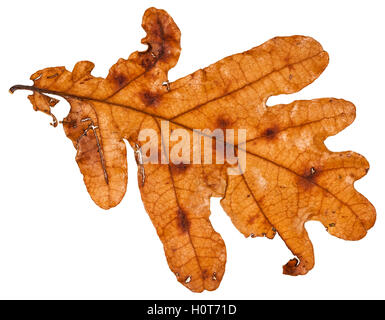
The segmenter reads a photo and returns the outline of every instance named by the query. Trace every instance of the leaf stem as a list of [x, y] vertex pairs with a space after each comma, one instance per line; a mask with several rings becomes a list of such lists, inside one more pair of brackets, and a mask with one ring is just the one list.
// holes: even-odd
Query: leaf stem
[[28, 90], [36, 92], [50, 94], [57, 95], [63, 97], [64, 97], [68, 96], [60, 92], [46, 89], [42, 89], [34, 86], [22, 85], [13, 85], [9, 90], [9, 91], [12, 95], [15, 91], [20, 90]]

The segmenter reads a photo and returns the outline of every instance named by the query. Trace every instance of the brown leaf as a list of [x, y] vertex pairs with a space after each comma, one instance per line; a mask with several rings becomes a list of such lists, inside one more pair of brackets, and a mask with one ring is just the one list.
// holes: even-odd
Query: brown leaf
[[[342, 130], [355, 119], [355, 106], [344, 100], [329, 98], [293, 102], [287, 105], [266, 106], [267, 98], [273, 95], [294, 93], [313, 82], [328, 65], [328, 55], [314, 39], [302, 36], [278, 37], [248, 51], [231, 56], [172, 83], [168, 83], [167, 73], [177, 62], [180, 52], [180, 31], [172, 19], [165, 11], [151, 8], [144, 13], [143, 26], [148, 35], [141, 42], [148, 44], [147, 52], [133, 52], [127, 60], [121, 59], [112, 67], [105, 79], [92, 76], [93, 63], [85, 61], [78, 62], [71, 73], [63, 67], [47, 68], [32, 74], [33, 86], [15, 86], [10, 90], [27, 89], [34, 91], [31, 101], [35, 109], [50, 114], [52, 105], [47, 94], [59, 95], [71, 104], [70, 114], [63, 120], [64, 131], [77, 149], [77, 161], [92, 199], [101, 207], [107, 209], [117, 205], [125, 194], [127, 180], [126, 153], [123, 139], [127, 139], [136, 152], [138, 165], [138, 181], [144, 205], [163, 243], [168, 263], [178, 280], [192, 291], [215, 290], [219, 285], [225, 271], [226, 251], [222, 237], [214, 231], [210, 222], [210, 197], [222, 197], [221, 204], [238, 230], [247, 237], [264, 236], [272, 239], [277, 232], [295, 256], [283, 268], [284, 274], [295, 275], [307, 273], [314, 265], [313, 248], [304, 226], [307, 221], [314, 220], [320, 221], [332, 235], [349, 240], [359, 240], [375, 223], [375, 210], [368, 200], [355, 191], [353, 184], [368, 172], [369, 165], [363, 157], [353, 152], [330, 152], [324, 144], [324, 140]], [[181, 161], [170, 163], [159, 162], [168, 159], [167, 144], [170, 148], [186, 146], [194, 147], [194, 132], [205, 138], [201, 140], [213, 138], [203, 129], [246, 129], [246, 142], [242, 144], [240, 131], [231, 139], [217, 137], [211, 147], [200, 142], [204, 152], [195, 159], [191, 154], [173, 154]], [[153, 129], [158, 140], [165, 143], [157, 145], [153, 163], [144, 162], [146, 142], [139, 139], [141, 129]], [[231, 160], [240, 159], [242, 152], [246, 157], [246, 168]], [[214, 158], [214, 163], [205, 163], [207, 153]], [[187, 130], [187, 137], [178, 137], [181, 129]], [[162, 131], [163, 121], [168, 121], [169, 128]], [[242, 174], [228, 174], [229, 167]], [[166, 135], [170, 135], [174, 138], [169, 142]], [[226, 153], [235, 148], [234, 154]]]

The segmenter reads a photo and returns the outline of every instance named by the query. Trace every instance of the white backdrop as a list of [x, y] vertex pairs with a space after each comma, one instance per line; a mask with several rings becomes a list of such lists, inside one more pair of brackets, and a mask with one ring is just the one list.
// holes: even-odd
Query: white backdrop
[[[0, 152], [0, 298], [39, 298], [196, 299], [342, 298], [384, 298], [385, 273], [384, 168], [384, 35], [384, 1], [161, 1], [32, 1], [6, 2], [1, 3], [1, 63], [0, 94], [1, 99]], [[330, 64], [320, 78], [297, 94], [270, 98], [269, 104], [324, 97], [345, 98], [357, 106], [357, 120], [341, 133], [327, 140], [327, 146], [334, 151], [353, 150], [366, 156], [372, 166], [368, 175], [356, 183], [356, 188], [376, 206], [378, 215], [375, 227], [360, 242], [349, 242], [329, 236], [320, 223], [313, 222], [306, 225], [315, 249], [316, 266], [308, 275], [299, 277], [282, 276], [282, 267], [292, 256], [278, 235], [273, 241], [265, 238], [246, 239], [234, 228], [216, 199], [212, 200], [212, 223], [226, 243], [228, 258], [226, 272], [221, 285], [215, 292], [192, 293], [177, 282], [167, 265], [161, 243], [143, 207], [137, 185], [136, 166], [132, 149], [128, 155], [128, 191], [119, 207], [104, 211], [96, 206], [87, 193], [75, 160], [75, 150], [60, 126], [56, 129], [49, 126], [50, 117], [34, 112], [26, 97], [28, 92], [8, 93], [8, 88], [16, 83], [30, 84], [29, 75], [44, 67], [65, 65], [70, 71], [78, 60], [89, 60], [97, 64], [92, 74], [104, 77], [119, 57], [127, 58], [132, 51], [146, 49], [139, 41], [145, 35], [140, 25], [144, 10], [151, 6], [165, 9], [172, 15], [182, 32], [182, 53], [178, 64], [169, 74], [170, 82], [227, 56], [254, 47], [275, 36], [301, 34], [315, 37], [330, 54]], [[69, 106], [64, 100], [54, 108], [59, 120], [69, 112]]]

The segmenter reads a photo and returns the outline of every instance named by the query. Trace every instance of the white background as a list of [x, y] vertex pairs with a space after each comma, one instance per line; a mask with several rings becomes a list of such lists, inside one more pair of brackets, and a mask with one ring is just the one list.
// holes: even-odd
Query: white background
[[[0, 96], [1, 100], [0, 151], [0, 298], [32, 298], [203, 299], [340, 298], [385, 298], [385, 232], [384, 209], [385, 201], [384, 121], [385, 117], [384, 94], [384, 1], [378, 1], [138, 1], [2, 1], [0, 10], [1, 58]], [[127, 58], [132, 51], [146, 49], [139, 41], [145, 35], [140, 25], [143, 12], [150, 5], [165, 9], [172, 15], [182, 32], [182, 52], [179, 62], [169, 75], [171, 81], [208, 65], [228, 55], [249, 49], [275, 36], [299, 34], [311, 36], [318, 40], [330, 54], [330, 65], [317, 81], [296, 94], [271, 98], [268, 104], [323, 97], [336, 97], [352, 101], [357, 106], [357, 120], [338, 136], [327, 139], [327, 146], [334, 151], [353, 150], [366, 156], [372, 166], [368, 175], [356, 183], [356, 188], [376, 206], [378, 215], [375, 227], [360, 242], [349, 242], [335, 238], [328, 234], [320, 223], [313, 222], [306, 225], [315, 248], [316, 266], [308, 275], [299, 277], [282, 276], [282, 267], [292, 256], [281, 239], [245, 239], [233, 226], [216, 199], [212, 199], [212, 223], [226, 243], [228, 256], [226, 272], [221, 285], [215, 292], [192, 293], [178, 283], [168, 268], [161, 243], [143, 207], [137, 185], [136, 166], [132, 150], [128, 154], [128, 188], [126, 196], [119, 206], [108, 211], [98, 208], [88, 195], [75, 160], [75, 150], [60, 126], [56, 129], [49, 126], [50, 118], [41, 113], [35, 113], [27, 98], [27, 92], [8, 93], [8, 88], [15, 84], [30, 84], [29, 75], [44, 67], [65, 65], [70, 71], [78, 60], [89, 60], [95, 63], [94, 76], [105, 76], [110, 66], [121, 57]], [[58, 104], [54, 110], [59, 120], [68, 113], [68, 105], [65, 101]]]

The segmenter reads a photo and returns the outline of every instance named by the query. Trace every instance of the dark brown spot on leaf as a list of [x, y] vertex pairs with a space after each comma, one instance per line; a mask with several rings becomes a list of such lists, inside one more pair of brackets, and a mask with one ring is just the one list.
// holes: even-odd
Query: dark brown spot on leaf
[[145, 53], [140, 53], [142, 56], [141, 62], [140, 63], [143, 68], [147, 71], [151, 69], [156, 63], [156, 61], [147, 50]]
[[277, 135], [279, 131], [279, 128], [276, 126], [268, 128], [264, 131], [262, 136], [266, 137], [269, 140], [273, 140]]
[[125, 84], [127, 80], [125, 75], [120, 73], [115, 73], [114, 71], [113, 75], [112, 75], [115, 82], [118, 87], [121, 87], [125, 85], [123, 84]]
[[302, 188], [304, 191], [308, 191], [310, 189], [315, 186], [316, 180], [320, 173], [320, 170], [315, 168], [316, 167], [311, 167], [310, 169], [306, 170], [303, 176], [299, 176], [297, 182], [298, 186]]
[[185, 163], [181, 162], [183, 163], [175, 164], [171, 164], [171, 167], [172, 173], [179, 174], [186, 172], [186, 171], [189, 167], [189, 164]]
[[145, 105], [151, 107], [155, 107], [159, 104], [160, 100], [160, 98], [159, 94], [147, 91], [141, 94], [141, 99]]
[[227, 118], [222, 116], [219, 116], [217, 119], [216, 124], [217, 128], [224, 129], [225, 129], [231, 125], [231, 121]]
[[190, 223], [186, 214], [182, 209], [178, 209], [177, 215], [178, 225], [178, 226], [183, 233], [185, 233], [189, 231]]

